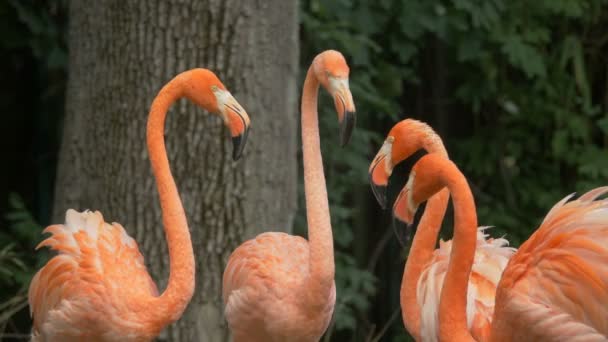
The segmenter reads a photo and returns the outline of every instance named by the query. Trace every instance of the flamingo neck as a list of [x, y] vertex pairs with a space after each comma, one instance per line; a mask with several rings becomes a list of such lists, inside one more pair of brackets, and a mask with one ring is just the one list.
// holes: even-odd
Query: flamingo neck
[[168, 246], [170, 266], [169, 280], [165, 291], [158, 297], [151, 298], [147, 309], [152, 313], [153, 321], [158, 324], [164, 326], [178, 319], [182, 314], [193, 295], [195, 283], [195, 267], [192, 243], [185, 213], [177, 188], [170, 169], [164, 138], [165, 118], [172, 103], [183, 96], [182, 84], [181, 78], [175, 78], [162, 88], [152, 104], [147, 125], [147, 142], [150, 159], [159, 194], [164, 229]]
[[314, 297], [310, 303], [326, 304], [334, 282], [334, 275], [335, 271], [332, 232], [326, 186], [321, 153], [318, 123], [317, 102], [319, 83], [314, 73], [313, 66], [310, 66], [304, 83], [301, 108], [301, 120], [305, 194], [307, 215], [309, 248], [309, 274], [307, 291], [309, 295]]
[[432, 259], [442, 222], [444, 218], [449, 198], [449, 191], [445, 188], [428, 200], [425, 211], [421, 219], [416, 233], [413, 239], [409, 254], [405, 265], [400, 292], [403, 323], [415, 340], [421, 340], [420, 332], [421, 308], [418, 303], [417, 292], [418, 282], [422, 273]]
[[[428, 200], [425, 211], [421, 219], [416, 233], [412, 242], [405, 266], [401, 285], [400, 294], [403, 322], [407, 329], [415, 340], [421, 340], [420, 332], [421, 308], [418, 303], [417, 292], [418, 282], [422, 273], [432, 259], [440, 229], [445, 215], [449, 198], [449, 193], [448, 189], [443, 189]], [[439, 137], [433, 133], [431, 136], [419, 135], [422, 143], [421, 146], [430, 153], [437, 153], [448, 159], [448, 154]]]
[[477, 220], [474, 199], [465, 177], [454, 164], [450, 163], [442, 174], [443, 180], [447, 186], [453, 198], [455, 221], [451, 255], [441, 294], [439, 307], [440, 341], [475, 341], [468, 330], [466, 312], [468, 282], [474, 260], [477, 237]]

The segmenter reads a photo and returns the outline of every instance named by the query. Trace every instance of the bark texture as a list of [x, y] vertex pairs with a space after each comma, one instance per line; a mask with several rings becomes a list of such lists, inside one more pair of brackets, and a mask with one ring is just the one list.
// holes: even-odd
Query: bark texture
[[219, 118], [209, 115], [185, 100], [176, 103], [167, 117], [166, 133], [168, 154], [188, 219], [196, 256], [196, 293], [184, 316], [163, 333], [161, 338], [173, 341], [221, 341], [229, 339], [223, 314], [221, 292], [222, 273], [229, 254], [239, 244], [263, 231], [289, 231], [295, 214], [297, 177], [296, 147], [298, 98], [296, 80], [298, 51], [297, 32], [297, 0], [177, 0], [153, 1], [115, 0], [111, 1], [70, 1], [69, 46], [70, 50], [67, 107], [58, 171], [54, 209], [54, 220], [61, 223], [67, 208], [101, 210], [107, 222], [120, 221], [138, 242], [150, 271], [162, 292], [168, 279], [168, 257], [157, 193], [152, 176], [145, 141], [145, 125], [150, 104], [161, 87], [179, 72], [196, 67], [205, 67], [213, 70], [248, 112], [252, 121], [248, 144], [240, 161], [232, 162], [229, 134]]

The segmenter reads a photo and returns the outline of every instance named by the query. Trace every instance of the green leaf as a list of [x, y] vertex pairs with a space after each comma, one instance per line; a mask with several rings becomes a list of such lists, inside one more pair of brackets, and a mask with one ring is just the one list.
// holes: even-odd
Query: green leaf
[[507, 56], [510, 63], [514, 66], [522, 70], [530, 78], [538, 76], [543, 77], [546, 75], [546, 70], [545, 65], [541, 56], [535, 47], [525, 43], [519, 36], [510, 36], [505, 40], [501, 50]]
[[606, 113], [605, 116], [597, 121], [597, 125], [601, 130], [604, 134], [608, 136], [608, 113]]

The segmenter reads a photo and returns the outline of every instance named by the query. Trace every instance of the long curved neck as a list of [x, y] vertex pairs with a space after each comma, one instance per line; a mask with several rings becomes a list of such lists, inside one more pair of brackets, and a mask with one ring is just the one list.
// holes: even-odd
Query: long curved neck
[[439, 307], [440, 341], [475, 341], [468, 330], [467, 325], [466, 311], [468, 282], [474, 259], [476, 246], [477, 220], [475, 205], [471, 191], [464, 176], [452, 163], [446, 170], [450, 173], [443, 173], [443, 178], [453, 198], [455, 221], [451, 255], [441, 294]]
[[[432, 259], [440, 229], [446, 212], [449, 199], [449, 193], [448, 189], [443, 189], [428, 200], [425, 211], [421, 219], [416, 233], [413, 240], [405, 266], [402, 280], [400, 294], [403, 322], [410, 334], [417, 340], [421, 340], [420, 331], [421, 308], [418, 303], [417, 292], [418, 282], [423, 271], [428, 264]], [[429, 137], [421, 137], [422, 147], [430, 153], [437, 153], [448, 159], [448, 153], [438, 137], [433, 138]]]
[[147, 125], [147, 143], [151, 162], [159, 194], [164, 228], [168, 246], [170, 266], [170, 273], [167, 287], [160, 297], [150, 298], [148, 310], [156, 312], [151, 315], [156, 323], [165, 325], [178, 319], [185, 309], [193, 294], [195, 285], [194, 281], [195, 267], [192, 243], [185, 213], [176, 185], [170, 170], [164, 139], [164, 129], [166, 116], [171, 104], [183, 95], [182, 91], [181, 78], [177, 77], [162, 88], [152, 104]]
[[416, 233], [413, 239], [409, 254], [404, 269], [400, 293], [401, 300], [402, 316], [405, 326], [412, 336], [417, 340], [421, 340], [420, 331], [421, 308], [418, 303], [417, 292], [418, 282], [424, 269], [432, 259], [442, 222], [444, 218], [449, 199], [449, 193], [448, 189], [444, 189], [428, 200], [425, 211], [421, 219]]
[[334, 262], [333, 241], [325, 179], [321, 153], [318, 123], [317, 102], [319, 83], [311, 66], [308, 72], [304, 83], [301, 108], [302, 143], [304, 172], [304, 182], [307, 216], [309, 248], [309, 273], [307, 288], [308, 294], [313, 297], [311, 302], [321, 305], [325, 304], [333, 285], [335, 269]]

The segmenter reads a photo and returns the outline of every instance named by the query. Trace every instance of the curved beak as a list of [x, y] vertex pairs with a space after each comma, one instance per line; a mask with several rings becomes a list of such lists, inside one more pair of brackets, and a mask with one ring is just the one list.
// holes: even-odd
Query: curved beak
[[412, 224], [408, 224], [393, 216], [392, 224], [394, 232], [400, 245], [403, 247], [410, 243], [412, 235], [413, 229]]
[[384, 164], [383, 166], [384, 157], [382, 157], [377, 160], [375, 158], [370, 167], [369, 176], [369, 180], [372, 191], [377, 201], [382, 208], [382, 209], [386, 209], [387, 199], [387, 192], [388, 176], [385, 171]]
[[393, 228], [399, 242], [403, 246], [411, 240], [414, 217], [418, 207], [412, 207], [410, 204], [411, 199], [408, 198], [409, 190], [407, 185], [399, 194], [393, 206], [392, 218]]
[[356, 123], [356, 111], [352, 95], [349, 86], [347, 78], [330, 78], [330, 83], [335, 106], [338, 116], [340, 128], [340, 141], [342, 148], [349, 142]]
[[243, 133], [232, 137], [233, 145], [233, 156], [232, 156], [234, 161], [238, 160], [241, 156], [243, 151], [246, 144], [247, 139], [249, 131], [249, 130], [248, 126]]
[[245, 147], [249, 131], [250, 121], [248, 114], [232, 95], [228, 95], [223, 105], [223, 110], [225, 117], [225, 122], [231, 133], [233, 144], [233, 152], [232, 156], [235, 161], [239, 159], [241, 156]]
[[378, 152], [370, 165], [368, 172], [370, 185], [373, 193], [377, 201], [382, 208], [386, 210], [387, 202], [387, 187], [389, 178], [392, 172], [392, 166], [391, 153], [393, 138], [389, 137]]
[[340, 127], [340, 142], [342, 148], [349, 143], [352, 133], [356, 124], [356, 113], [353, 111], [345, 111], [342, 120], [339, 121]]

